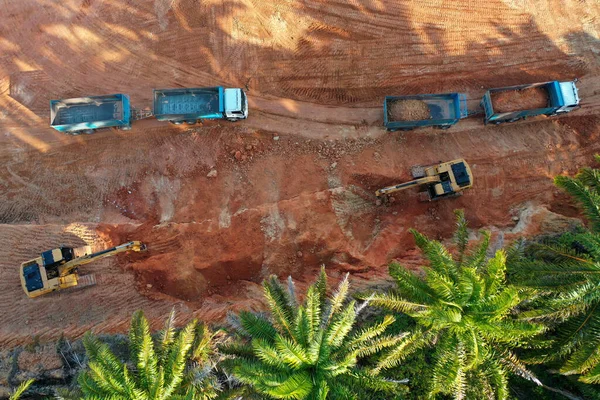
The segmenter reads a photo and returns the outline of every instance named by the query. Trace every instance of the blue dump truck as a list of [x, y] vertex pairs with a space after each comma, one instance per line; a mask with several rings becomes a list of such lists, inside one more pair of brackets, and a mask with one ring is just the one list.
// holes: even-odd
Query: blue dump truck
[[466, 95], [458, 93], [449, 93], [447, 94], [428, 94], [404, 96], [386, 96], [384, 102], [384, 124], [388, 131], [407, 130], [411, 130], [420, 127], [434, 126], [439, 128], [446, 129], [457, 123], [462, 118], [467, 117], [467, 110]]
[[97, 129], [101, 128], [116, 127], [125, 130], [131, 129], [131, 113], [129, 96], [122, 94], [111, 94], [113, 95], [94, 96], [50, 101], [51, 117], [50, 126], [59, 131], [75, 135], [82, 133], [92, 133]]
[[248, 107], [247, 98], [244, 92], [238, 88], [210, 87], [206, 88], [155, 89], [153, 97], [153, 112], [158, 121], [168, 121], [175, 124], [187, 123], [192, 124], [205, 119], [223, 119], [234, 121], [247, 118], [248, 114]]
[[546, 82], [490, 89], [484, 95], [481, 104], [485, 112], [485, 124], [491, 123], [496, 124], [507, 122], [512, 122], [532, 116], [543, 115], [550, 116], [569, 112], [579, 107], [580, 101], [577, 88], [574, 81], [561, 82], [557, 81]]

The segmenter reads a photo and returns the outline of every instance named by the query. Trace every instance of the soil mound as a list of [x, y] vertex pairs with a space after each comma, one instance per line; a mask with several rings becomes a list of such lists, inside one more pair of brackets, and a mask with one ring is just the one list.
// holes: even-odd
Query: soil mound
[[392, 121], [417, 121], [430, 119], [431, 117], [430, 111], [428, 106], [423, 100], [397, 100], [390, 104], [389, 111], [389, 115]]
[[493, 107], [495, 112], [500, 113], [512, 112], [519, 111], [542, 108], [548, 107], [549, 101], [549, 97], [547, 89], [540, 87], [536, 87], [519, 90], [514, 90], [502, 92], [492, 93], [491, 96]]

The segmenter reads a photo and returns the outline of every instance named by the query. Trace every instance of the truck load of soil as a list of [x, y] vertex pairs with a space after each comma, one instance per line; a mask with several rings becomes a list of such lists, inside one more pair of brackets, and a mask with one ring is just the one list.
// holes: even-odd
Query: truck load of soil
[[389, 105], [388, 110], [390, 120], [397, 121], [415, 121], [426, 120], [431, 118], [430, 110], [426, 102], [420, 100], [409, 99], [405, 100], [396, 100]]
[[549, 97], [547, 89], [544, 87], [534, 87], [518, 90], [513, 90], [491, 93], [491, 98], [494, 112], [498, 113], [502, 113], [545, 108], [549, 106]]

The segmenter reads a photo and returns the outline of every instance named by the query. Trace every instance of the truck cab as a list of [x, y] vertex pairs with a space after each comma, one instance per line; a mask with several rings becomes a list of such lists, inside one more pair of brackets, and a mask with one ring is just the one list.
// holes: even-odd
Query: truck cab
[[224, 91], [224, 99], [225, 111], [224, 109], [225, 118], [230, 121], [236, 121], [240, 119], [246, 119], [248, 115], [248, 109], [247, 98], [245, 94], [242, 89], [238, 88], [226, 88]]
[[578, 95], [578, 91], [574, 81], [570, 81], [566, 82], [559, 82], [560, 90], [563, 100], [563, 106], [556, 110], [556, 113], [564, 113], [569, 112], [579, 107], [580, 100]]

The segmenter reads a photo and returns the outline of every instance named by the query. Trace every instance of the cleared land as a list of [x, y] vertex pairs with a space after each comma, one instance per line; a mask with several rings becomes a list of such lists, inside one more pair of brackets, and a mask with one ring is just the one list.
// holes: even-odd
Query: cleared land
[[[412, 268], [420, 262], [407, 229], [412, 226], [434, 237], [448, 238], [454, 227], [453, 208], [464, 208], [473, 227], [492, 227], [498, 241], [565, 227], [578, 212], [552, 184], [551, 178], [589, 164], [600, 149], [600, 3], [576, 0], [457, 2], [364, 1], [158, 0], [151, 2], [127, 2], [112, 0], [0, 0], [0, 300], [0, 345], [28, 343], [34, 334], [46, 339], [79, 335], [89, 328], [105, 332], [124, 331], [132, 311], [142, 308], [157, 323], [176, 305], [183, 320], [193, 316], [218, 321], [230, 310], [260, 306], [259, 281], [270, 273], [291, 274], [303, 283], [322, 262], [333, 276], [352, 270], [358, 285], [385, 279], [387, 261], [396, 257]], [[583, 108], [561, 119], [544, 118], [500, 127], [484, 127], [479, 117], [469, 118], [448, 131], [428, 130], [389, 135], [382, 127], [384, 95], [467, 92], [470, 108], [475, 110], [485, 88], [578, 77]], [[127, 93], [138, 108], [150, 107], [153, 88], [213, 86], [248, 87], [250, 119], [237, 123], [208, 123], [204, 126], [176, 127], [149, 119], [138, 123], [128, 132], [110, 130], [74, 138], [49, 129], [49, 99], [117, 93]], [[83, 273], [96, 272], [98, 286], [30, 301], [21, 291], [17, 271], [19, 263], [59, 244], [107, 246], [132, 239], [148, 242], [148, 254], [124, 255], [85, 266]], [[419, 204], [415, 191], [399, 194], [389, 206], [375, 207], [375, 189], [409, 178], [410, 167], [463, 157], [470, 163], [475, 177], [474, 187], [457, 200]], [[217, 177], [206, 176], [215, 168]]]

